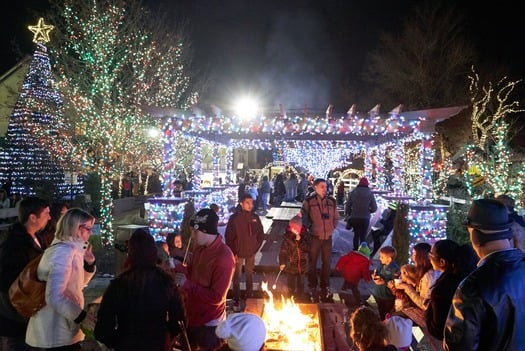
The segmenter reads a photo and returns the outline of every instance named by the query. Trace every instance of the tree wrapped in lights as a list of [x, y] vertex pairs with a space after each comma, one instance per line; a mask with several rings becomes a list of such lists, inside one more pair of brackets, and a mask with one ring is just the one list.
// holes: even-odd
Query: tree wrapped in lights
[[34, 40], [36, 47], [29, 69], [22, 86], [10, 118], [6, 139], [6, 146], [0, 157], [0, 168], [3, 180], [10, 178], [12, 182], [12, 193], [19, 193], [23, 196], [38, 195], [52, 200], [72, 191], [65, 183], [64, 170], [77, 171], [79, 165], [75, 162], [73, 146], [69, 137], [69, 128], [64, 119], [64, 109], [62, 100], [54, 79], [47, 48], [44, 44], [49, 38], [49, 32], [54, 26], [46, 25], [41, 18], [37, 26], [28, 26], [35, 34]]
[[[168, 27], [164, 18], [154, 17], [136, 1], [114, 0], [67, 0], [54, 2], [60, 13], [53, 18], [57, 31], [55, 46], [57, 66], [69, 106], [75, 113], [77, 129], [83, 131], [77, 138], [80, 150], [84, 151], [83, 160], [87, 171], [94, 172], [101, 180], [101, 232], [104, 244], [111, 243], [113, 239], [111, 222], [113, 202], [111, 197], [112, 181], [133, 168], [142, 166], [144, 160], [150, 160], [161, 153], [160, 139], [154, 140], [148, 139], [144, 132], [149, 126], [157, 124], [140, 107], [150, 106], [186, 108], [196, 102], [196, 95], [190, 91], [190, 79], [188, 75], [187, 45], [180, 29], [173, 33], [173, 29]], [[159, 158], [156, 162], [160, 166], [163, 160]]]
[[[472, 133], [473, 143], [467, 147], [467, 158], [471, 168], [475, 167], [480, 170], [480, 174], [486, 183], [486, 187], [496, 195], [506, 193], [518, 200], [523, 196], [525, 181], [524, 177], [525, 169], [525, 163], [519, 167], [513, 166], [511, 160], [512, 152], [508, 143], [510, 128], [506, 118], [511, 114], [525, 111], [519, 108], [519, 101], [511, 101], [511, 96], [516, 86], [521, 81], [509, 81], [505, 78], [501, 79], [494, 87], [490, 81], [487, 86], [480, 88], [478, 75], [474, 73], [470, 78], [471, 82], [470, 87], [473, 110], [471, 118], [472, 122]], [[475, 195], [472, 184], [468, 184], [472, 194]]]
[[522, 80], [514, 81], [508, 81], [506, 77], [502, 78], [495, 86], [490, 81], [487, 86], [480, 87], [480, 80], [478, 75], [473, 70], [473, 74], [469, 78], [471, 83], [469, 88], [471, 96], [472, 111], [471, 120], [472, 136], [474, 146], [482, 150], [486, 149], [487, 139], [493, 135], [500, 122], [510, 114], [525, 111], [518, 109], [519, 101], [509, 101], [516, 86]]

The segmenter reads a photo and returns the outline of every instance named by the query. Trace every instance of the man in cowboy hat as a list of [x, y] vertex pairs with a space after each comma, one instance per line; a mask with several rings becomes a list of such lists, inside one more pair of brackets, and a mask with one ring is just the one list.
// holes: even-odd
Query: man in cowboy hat
[[493, 199], [479, 199], [473, 201], [467, 216], [467, 225], [472, 245], [480, 259], [477, 269], [461, 282], [454, 296], [444, 331], [444, 350], [516, 350], [525, 348], [525, 287], [525, 255], [521, 250], [513, 248], [511, 225], [507, 210], [501, 202]]

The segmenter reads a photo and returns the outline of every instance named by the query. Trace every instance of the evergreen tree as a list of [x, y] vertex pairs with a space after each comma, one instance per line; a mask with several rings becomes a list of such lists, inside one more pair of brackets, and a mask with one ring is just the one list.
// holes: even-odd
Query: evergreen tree
[[64, 120], [63, 103], [58, 90], [55, 85], [49, 57], [44, 41], [49, 38], [47, 30], [53, 26], [46, 26], [41, 18], [37, 26], [29, 26], [35, 35], [36, 48], [31, 63], [15, 105], [10, 117], [4, 148], [0, 155], [0, 175], [4, 183], [9, 178], [12, 182], [11, 193], [18, 193], [23, 196], [36, 195], [52, 200], [72, 191], [66, 184], [64, 170], [69, 161], [68, 156], [72, 154], [72, 147], [65, 133], [67, 129]]

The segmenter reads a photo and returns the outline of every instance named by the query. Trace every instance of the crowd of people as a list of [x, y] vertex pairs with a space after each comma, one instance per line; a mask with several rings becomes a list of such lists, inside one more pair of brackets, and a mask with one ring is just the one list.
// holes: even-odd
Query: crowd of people
[[[132, 234], [127, 244], [127, 258], [123, 271], [110, 284], [103, 294], [97, 315], [92, 315], [85, 309], [82, 290], [96, 273], [96, 262], [89, 240], [96, 219], [84, 210], [57, 204], [53, 206], [36, 196], [23, 199], [19, 206], [19, 218], [0, 247], [0, 331], [3, 351], [48, 350], [80, 351], [85, 330], [94, 330], [95, 339], [116, 350], [172, 350], [173, 346], [181, 350], [227, 350], [264, 351], [265, 326], [260, 317], [238, 310], [228, 315], [225, 302], [230, 288], [235, 302], [252, 296], [255, 255], [261, 248], [264, 235], [260, 218], [253, 211], [254, 197], [245, 192], [239, 200], [239, 208], [229, 219], [223, 238], [218, 229], [219, 218], [215, 209], [203, 207], [190, 219], [191, 243], [182, 243], [180, 235], [172, 234], [166, 244], [169, 265], [162, 264], [156, 243], [147, 230], [139, 229]], [[413, 245], [410, 264], [397, 264], [395, 247], [384, 245], [378, 249], [379, 261], [376, 269], [371, 271], [370, 249], [364, 239], [338, 261], [336, 268], [344, 278], [342, 290], [351, 289], [356, 310], [350, 315], [350, 338], [357, 350], [408, 350], [412, 324], [409, 309], [419, 310], [431, 336], [441, 342], [445, 350], [519, 350], [525, 337], [521, 331], [525, 326], [523, 301], [525, 297], [525, 255], [520, 246], [519, 234], [514, 229], [513, 209], [501, 199], [474, 199], [468, 213], [466, 225], [471, 243], [461, 245], [450, 239]], [[300, 212], [289, 221], [284, 232], [278, 257], [279, 268], [286, 277], [285, 296], [308, 302], [330, 302], [330, 264], [333, 234], [339, 220], [336, 198], [327, 195], [327, 181], [315, 178], [312, 191], [303, 200]], [[42, 251], [44, 255], [38, 269], [38, 278], [47, 282], [45, 306], [27, 320], [16, 313], [9, 300], [9, 286], [28, 262]], [[372, 296], [377, 304], [374, 308], [362, 300], [358, 287], [360, 280], [373, 282]], [[363, 214], [376, 211], [375, 201], [368, 198]], [[243, 273], [246, 281], [245, 295], [241, 295], [240, 282]], [[352, 203], [350, 212], [359, 211]], [[368, 187], [363, 179], [360, 188]]]

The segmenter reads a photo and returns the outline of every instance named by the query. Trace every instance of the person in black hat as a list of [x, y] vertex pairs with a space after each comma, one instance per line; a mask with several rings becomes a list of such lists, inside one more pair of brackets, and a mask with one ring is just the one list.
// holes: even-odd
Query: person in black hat
[[525, 255], [521, 250], [513, 248], [511, 226], [512, 221], [505, 206], [499, 201], [492, 199], [480, 199], [473, 201], [467, 216], [466, 222], [473, 248], [481, 259], [476, 269], [462, 281], [454, 296], [453, 301], [444, 330], [444, 346], [446, 350], [519, 350], [525, 347], [525, 296]]
[[509, 218], [513, 220], [513, 223], [511, 224], [511, 228], [513, 235], [513, 244], [515, 248], [518, 248], [525, 252], [525, 219], [516, 212], [514, 208], [515, 204], [515, 200], [510, 196], [506, 194], [502, 194], [496, 197], [496, 201], [497, 200], [505, 205], [509, 214]]
[[190, 220], [192, 247], [192, 259], [186, 267], [180, 262], [174, 267], [176, 284], [186, 293], [186, 305], [188, 324], [187, 333], [191, 349], [197, 350], [214, 350], [221, 344], [221, 340], [216, 336], [215, 331], [217, 325], [226, 318], [226, 297], [232, 279], [235, 266], [234, 256], [231, 250], [224, 242], [218, 231], [219, 218], [214, 210], [207, 208], [199, 210]]

